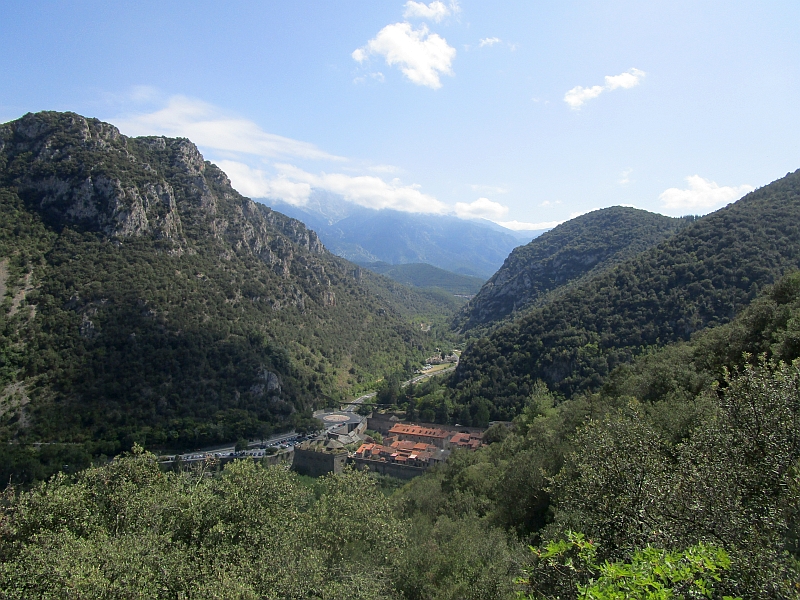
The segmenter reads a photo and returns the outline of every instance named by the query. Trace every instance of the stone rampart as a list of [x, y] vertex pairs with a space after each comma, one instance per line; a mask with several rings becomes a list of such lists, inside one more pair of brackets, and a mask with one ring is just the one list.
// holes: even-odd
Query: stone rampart
[[292, 465], [292, 469], [298, 473], [314, 477], [318, 477], [332, 472], [337, 474], [342, 472], [347, 460], [347, 452], [337, 452], [319, 451], [295, 447]]

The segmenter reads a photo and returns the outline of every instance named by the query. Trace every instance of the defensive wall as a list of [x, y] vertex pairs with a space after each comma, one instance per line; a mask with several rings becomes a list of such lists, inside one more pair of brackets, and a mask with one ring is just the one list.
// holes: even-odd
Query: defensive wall
[[337, 474], [342, 472], [347, 461], [347, 452], [335, 452], [306, 449], [296, 446], [294, 452], [292, 464], [292, 469], [298, 473], [314, 477], [318, 477], [332, 472]]
[[261, 457], [256, 457], [248, 455], [240, 456], [223, 456], [219, 457], [205, 456], [201, 458], [189, 460], [180, 460], [160, 461], [159, 466], [162, 471], [177, 471], [189, 469], [205, 464], [209, 465], [213, 469], [220, 469], [227, 464], [236, 460], [245, 460], [249, 459], [255, 462], [260, 462], [264, 465], [272, 466], [286, 464], [291, 464], [293, 460], [293, 453], [290, 449], [288, 452], [280, 452], [273, 455], [268, 455]]

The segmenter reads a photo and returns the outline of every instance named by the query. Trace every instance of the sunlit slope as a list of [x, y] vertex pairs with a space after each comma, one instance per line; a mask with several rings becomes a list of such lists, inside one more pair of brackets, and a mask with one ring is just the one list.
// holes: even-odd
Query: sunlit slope
[[786, 271], [800, 266], [800, 171], [797, 171], [692, 224], [661, 244], [568, 291], [547, 305], [534, 309], [467, 347], [453, 382], [460, 398], [482, 397], [491, 401], [498, 417], [510, 415], [525, 401], [537, 379], [545, 381], [552, 389], [568, 396], [580, 390], [597, 388], [614, 366], [624, 363], [647, 348], [689, 338], [693, 332], [728, 322], [756, 296], [762, 286], [772, 283]]
[[521, 313], [543, 299], [550, 292], [566, 285], [597, 274], [661, 242], [692, 221], [693, 218], [677, 219], [633, 208], [617, 206], [591, 212], [568, 221], [512, 251], [502, 266], [483, 286], [478, 294], [460, 312], [454, 320], [454, 328], [466, 331], [495, 326], [512, 315]]
[[288, 426], [358, 382], [374, 379], [415, 357], [422, 357], [423, 337], [408, 324], [400, 309], [441, 310], [409, 290], [385, 291], [383, 300], [369, 290], [386, 286], [362, 276], [358, 267], [325, 251], [316, 234], [298, 222], [238, 195], [223, 172], [203, 158], [188, 139], [123, 137], [113, 126], [71, 113], [40, 113], [0, 126], [0, 274], [3, 302], [0, 312], [0, 433], [2, 439], [86, 442], [109, 454], [138, 440], [150, 446], [202, 444], [260, 435], [274, 428]]

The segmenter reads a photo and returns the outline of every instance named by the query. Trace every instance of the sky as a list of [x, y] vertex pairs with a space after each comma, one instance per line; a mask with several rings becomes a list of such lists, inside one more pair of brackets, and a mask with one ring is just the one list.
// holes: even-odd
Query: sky
[[124, 134], [181, 136], [194, 140], [206, 158], [222, 167], [240, 192], [254, 198], [271, 197], [302, 205], [316, 188], [363, 206], [488, 219], [514, 229], [542, 229], [597, 208], [623, 204], [674, 216], [709, 213], [800, 167], [800, 1], [712, 1], [708, 0], [554, 1], [387, 0], [291, 1], [52, 2], [6, 0], [0, 12], [0, 123], [40, 110], [72, 111], [116, 124]]

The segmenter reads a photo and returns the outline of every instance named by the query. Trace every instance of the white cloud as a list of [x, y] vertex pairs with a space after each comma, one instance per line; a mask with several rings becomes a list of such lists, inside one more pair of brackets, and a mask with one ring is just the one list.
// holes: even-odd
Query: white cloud
[[565, 95], [564, 100], [571, 108], [576, 109], [580, 108], [585, 102], [599, 96], [605, 89], [601, 86], [594, 86], [589, 88], [585, 88], [581, 86], [577, 86], [569, 90]]
[[479, 47], [492, 46], [497, 43], [501, 42], [500, 38], [494, 37], [490, 37], [492, 38], [484, 38], [479, 41]]
[[645, 76], [644, 72], [636, 68], [632, 68], [627, 72], [614, 76], [605, 76], [606, 89], [613, 90], [618, 88], [629, 89], [638, 85], [641, 79]]
[[487, 198], [481, 197], [471, 203], [465, 203], [459, 202], [455, 204], [455, 211], [457, 216], [464, 219], [470, 219], [481, 218], [496, 221], [504, 217], [508, 213], [509, 208], [497, 202], [492, 201]]
[[225, 114], [221, 109], [202, 101], [181, 96], [172, 96], [165, 107], [150, 113], [139, 113], [112, 120], [125, 134], [133, 136], [146, 135], [162, 135], [174, 137], [187, 137], [199, 146], [212, 149], [258, 155], [264, 157], [294, 157], [340, 161], [346, 159], [326, 153], [312, 144], [265, 132], [254, 122]]
[[534, 223], [517, 221], [517, 220], [502, 222], [498, 221], [497, 223], [502, 226], [515, 231], [539, 230], [546, 229], [551, 229], [563, 223], [563, 221], [555, 221]]
[[710, 211], [721, 207], [739, 199], [747, 193], [755, 190], [753, 186], [746, 184], [738, 186], [720, 186], [715, 182], [703, 178], [698, 175], [686, 177], [689, 189], [670, 188], [661, 193], [659, 197], [665, 209], [673, 211]]
[[228, 174], [234, 187], [245, 195], [257, 198], [276, 198], [295, 205], [304, 205], [307, 201], [312, 189], [321, 189], [340, 195], [346, 200], [361, 206], [374, 209], [390, 209], [407, 212], [445, 214], [449, 208], [434, 197], [419, 191], [419, 185], [402, 185], [398, 178], [388, 182], [376, 176], [352, 176], [339, 173], [328, 173], [312, 174], [291, 164], [275, 164], [277, 173], [271, 177], [262, 170], [252, 168], [240, 162], [223, 160], [217, 164]]
[[460, 10], [457, 0], [453, 0], [447, 5], [439, 0], [427, 4], [410, 0], [405, 3], [404, 18], [414, 18], [429, 19], [437, 23], [449, 15], [458, 13]]
[[586, 102], [597, 97], [605, 91], [611, 91], [619, 88], [628, 89], [637, 86], [645, 75], [645, 72], [635, 68], [630, 69], [630, 70], [619, 75], [611, 76], [605, 76], [605, 85], [601, 86], [597, 85], [590, 87], [577, 86], [569, 90], [564, 96], [564, 100], [572, 109], [577, 110]]
[[423, 25], [418, 29], [414, 30], [409, 22], [389, 24], [363, 47], [353, 51], [352, 58], [361, 64], [372, 54], [383, 56], [388, 65], [398, 65], [406, 77], [414, 83], [436, 89], [441, 87], [440, 75], [453, 75], [451, 66], [456, 53], [456, 49], [448, 45], [445, 39], [434, 33], [429, 33], [427, 26]]
[[249, 197], [267, 197], [278, 198], [290, 204], [301, 206], [307, 202], [311, 192], [311, 187], [308, 183], [293, 181], [287, 177], [281, 175], [271, 178], [262, 170], [253, 168], [241, 162], [229, 160], [219, 160], [215, 163], [226, 173], [231, 180], [233, 187], [242, 194]]
[[[226, 115], [222, 110], [198, 100], [177, 96], [168, 99], [163, 107], [149, 113], [141, 113], [110, 119], [127, 135], [162, 135], [188, 138], [210, 154], [209, 158], [228, 174], [234, 188], [247, 196], [255, 198], [277, 198], [296, 205], [306, 204], [313, 189], [327, 190], [361, 206], [377, 209], [388, 208], [409, 212], [447, 214], [452, 209], [431, 195], [421, 192], [418, 185], [406, 185], [396, 178], [389, 182], [375, 175], [348, 175], [340, 173], [321, 173], [317, 175], [292, 165], [272, 162], [276, 157], [315, 160], [345, 161], [346, 159], [328, 154], [311, 144], [267, 133], [251, 121]], [[391, 165], [367, 165], [362, 165], [362, 170], [387, 175], [400, 173], [401, 169]], [[136, 94], [147, 99], [153, 98], [156, 92], [148, 89], [136, 90]], [[346, 170], [353, 167], [342, 165], [342, 169]]]
[[622, 172], [621, 177], [617, 182], [621, 185], [627, 185], [631, 181], [630, 177], [633, 172], [633, 169], [629, 168], [627, 169], [626, 169]]

